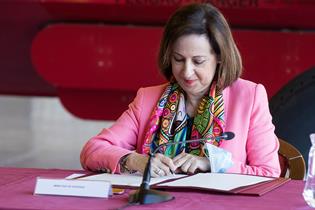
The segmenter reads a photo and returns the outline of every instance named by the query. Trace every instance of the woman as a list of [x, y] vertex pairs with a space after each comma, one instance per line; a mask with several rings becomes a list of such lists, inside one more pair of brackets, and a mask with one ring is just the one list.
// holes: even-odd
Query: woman
[[[151, 173], [153, 177], [168, 175], [173, 172], [190, 173], [219, 171], [210, 167], [217, 163], [228, 162], [222, 169], [226, 172], [278, 177], [280, 173], [278, 154], [279, 143], [274, 133], [274, 128], [268, 106], [267, 94], [263, 85], [240, 79], [242, 67], [240, 55], [232, 37], [230, 29], [223, 15], [214, 7], [208, 4], [193, 4], [181, 8], [175, 12], [166, 24], [160, 47], [158, 62], [161, 71], [169, 82], [163, 85], [139, 89], [136, 97], [126, 110], [111, 128], [105, 129], [98, 135], [89, 140], [82, 150], [81, 157], [82, 166], [86, 169], [97, 171], [105, 171], [114, 173], [139, 171], [143, 173], [148, 158], [147, 154], [153, 151], [161, 144], [167, 142], [184, 142], [188, 139], [211, 138], [220, 136], [224, 131], [230, 131], [235, 133], [235, 138], [228, 141], [221, 139], [217, 141], [213, 140], [206, 144], [202, 143], [188, 143], [162, 147], [152, 160]], [[214, 148], [219, 148], [216, 156], [206, 148]], [[229, 154], [232, 160], [228, 161]]]

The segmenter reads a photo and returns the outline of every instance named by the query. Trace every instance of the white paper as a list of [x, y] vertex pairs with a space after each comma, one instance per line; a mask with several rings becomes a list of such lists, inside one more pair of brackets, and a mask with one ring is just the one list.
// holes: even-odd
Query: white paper
[[158, 186], [178, 187], [182, 186], [187, 187], [195, 187], [199, 188], [212, 189], [228, 191], [240, 187], [247, 186], [267, 181], [273, 180], [273, 178], [264, 177], [247, 175], [239, 174], [217, 173], [200, 173], [198, 174], [181, 179], [165, 183], [158, 184]]
[[[142, 175], [138, 173], [132, 174], [114, 174], [102, 173], [104, 174], [99, 174], [80, 178], [77, 180], [89, 180], [106, 181], [110, 182], [112, 185], [123, 186], [138, 187], [141, 185], [142, 179]], [[167, 180], [180, 178], [188, 175], [184, 175], [174, 174], [175, 175], [163, 176], [164, 177], [151, 178], [150, 185], [161, 182]], [[69, 176], [73, 176], [75, 175], [71, 175]]]
[[64, 178], [66, 179], [74, 179], [78, 177], [80, 177], [86, 175], [84, 174], [75, 173], [70, 175], [66, 177]]
[[37, 177], [36, 184], [34, 194], [47, 195], [55, 195], [72, 196], [95, 197], [108, 198], [112, 193], [112, 188], [110, 182], [102, 181], [94, 181], [61, 179], [55, 179], [41, 178]]

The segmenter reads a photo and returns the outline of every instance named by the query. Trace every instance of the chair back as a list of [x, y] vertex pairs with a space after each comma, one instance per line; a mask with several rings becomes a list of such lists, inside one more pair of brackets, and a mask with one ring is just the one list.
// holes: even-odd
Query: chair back
[[273, 124], [275, 125], [275, 134], [296, 147], [302, 155], [307, 166], [308, 162], [308, 153], [311, 146], [311, 142], [309, 139], [309, 134], [314, 132], [315, 116], [313, 112], [315, 105], [315, 67], [311, 67], [311, 68], [298, 75], [293, 79], [291, 80], [274, 95], [272, 97], [269, 101], [270, 110], [272, 117]]
[[299, 150], [289, 143], [284, 140], [279, 138], [280, 145], [278, 155], [279, 153], [279, 158], [281, 169], [281, 177], [289, 177], [292, 179], [303, 180], [305, 175], [306, 171], [305, 161], [302, 155], [299, 151]]

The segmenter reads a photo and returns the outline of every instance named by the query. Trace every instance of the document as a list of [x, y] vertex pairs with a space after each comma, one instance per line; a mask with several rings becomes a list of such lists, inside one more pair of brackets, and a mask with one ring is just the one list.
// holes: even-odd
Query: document
[[[233, 194], [241, 194], [256, 195], [260, 196], [269, 191], [276, 188], [290, 180], [291, 179], [279, 178], [265, 177], [249, 175], [240, 174], [222, 173], [199, 173], [192, 175], [187, 175], [179, 174], [155, 178], [151, 178], [150, 184], [151, 188], [162, 188], [175, 190], [176, 189], [196, 189], [206, 191], [211, 191], [228, 193]], [[88, 176], [83, 177], [78, 179], [87, 180], [106, 181], [110, 182], [113, 186], [118, 187], [125, 187], [134, 188], [139, 187], [142, 181], [142, 174], [111, 174], [103, 173], [105, 174], [100, 174]]]
[[196, 188], [201, 188], [221, 190], [226, 191], [241, 187], [247, 186], [259, 183], [273, 180], [273, 178], [264, 177], [256, 176], [246, 176], [239, 174], [235, 174], [213, 173], [198, 173], [198, 174], [190, 176], [184, 179], [179, 179], [174, 181], [158, 184], [156, 185], [159, 186], [178, 187], [182, 186]]
[[[138, 187], [141, 185], [142, 179], [142, 174], [138, 173], [132, 174], [114, 174], [102, 173], [104, 174], [100, 174], [82, 177], [77, 179], [84, 180], [107, 181], [111, 183], [113, 186], [134, 187]], [[188, 175], [178, 174], [177, 175], [173, 174], [175, 175], [163, 176], [164, 177], [151, 178], [150, 185], [154, 185], [154, 184], [163, 182], [168, 180], [172, 180], [180, 178], [187, 176]], [[70, 176], [73, 177], [73, 175]]]
[[260, 196], [282, 185], [290, 180], [289, 178], [279, 178], [265, 177], [249, 175], [240, 174], [222, 173], [199, 173], [194, 175], [185, 177], [181, 179], [171, 181], [157, 184], [152, 187], [157, 188], [178, 189], [185, 188], [196, 189], [208, 191], [221, 192], [232, 194], [236, 194], [253, 195]]

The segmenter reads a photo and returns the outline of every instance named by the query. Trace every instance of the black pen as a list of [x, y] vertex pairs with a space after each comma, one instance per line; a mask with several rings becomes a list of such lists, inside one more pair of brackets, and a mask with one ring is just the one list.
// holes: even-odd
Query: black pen
[[175, 172], [174, 171], [170, 169], [171, 174], [174, 175], [175, 175]]

